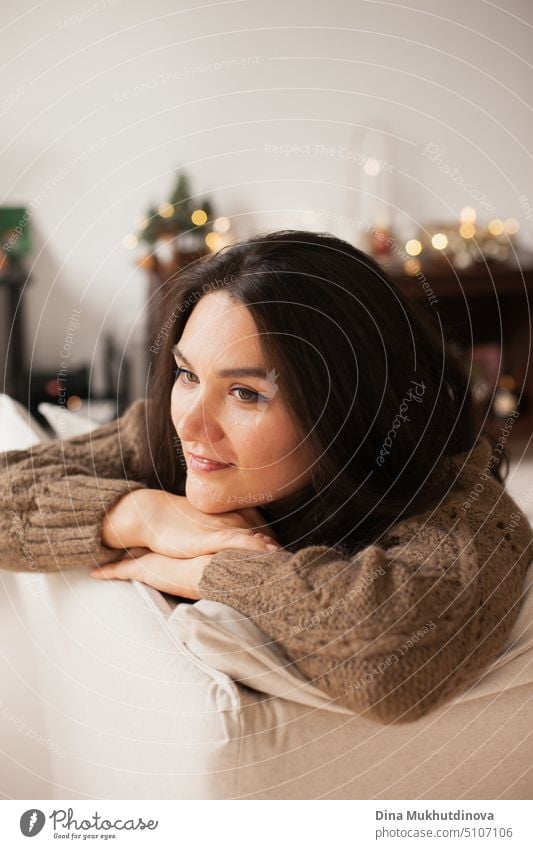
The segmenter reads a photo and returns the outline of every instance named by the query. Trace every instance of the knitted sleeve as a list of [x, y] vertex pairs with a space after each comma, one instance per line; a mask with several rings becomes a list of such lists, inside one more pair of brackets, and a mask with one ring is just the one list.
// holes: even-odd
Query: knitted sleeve
[[106, 513], [123, 495], [144, 485], [136, 479], [139, 447], [141, 443], [146, 401], [140, 398], [132, 404], [120, 418], [87, 434], [33, 446], [27, 449], [0, 453], [0, 567], [20, 571], [36, 570], [45, 572], [99, 565], [119, 559], [124, 551], [105, 547], [101, 541], [101, 527]]
[[333, 700], [374, 721], [384, 723], [413, 721], [467, 687], [500, 652], [517, 615], [527, 563], [531, 558], [531, 532], [525, 534], [522, 560], [508, 549], [500, 549], [501, 560], [487, 553], [485, 569], [474, 546], [472, 533], [464, 521], [457, 523], [451, 517], [440, 513], [436, 524], [406, 522], [400, 537], [411, 541], [388, 546], [370, 545], [351, 558], [325, 546], [306, 547], [294, 554], [282, 551], [266, 555], [228, 549], [212, 556], [199, 585], [204, 597], [230, 605], [254, 621], [265, 634], [265, 641], [273, 640], [301, 672]]

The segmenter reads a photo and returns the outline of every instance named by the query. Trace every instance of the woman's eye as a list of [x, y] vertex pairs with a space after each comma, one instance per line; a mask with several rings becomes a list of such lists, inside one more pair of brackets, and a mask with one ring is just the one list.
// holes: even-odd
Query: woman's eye
[[239, 393], [247, 393], [247, 397], [240, 396], [239, 400], [247, 402], [256, 402], [259, 398], [259, 394], [251, 390], [241, 387], [236, 387], [233, 391]]
[[187, 375], [187, 379], [182, 382], [186, 383], [195, 382], [190, 380], [190, 376], [195, 377], [193, 373], [188, 370], [181, 367], [174, 368], [174, 378], [175, 382], [178, 380], [181, 374]]

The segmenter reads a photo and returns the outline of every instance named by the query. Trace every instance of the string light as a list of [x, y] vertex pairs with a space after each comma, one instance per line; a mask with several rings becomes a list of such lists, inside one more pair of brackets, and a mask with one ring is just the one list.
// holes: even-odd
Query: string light
[[420, 262], [416, 259], [409, 259], [404, 262], [404, 270], [408, 276], [414, 276], [420, 271], [421, 267]]
[[230, 228], [231, 224], [229, 218], [225, 217], [218, 217], [214, 222], [213, 226], [215, 231], [219, 233], [223, 233], [227, 232]]
[[418, 256], [422, 251], [422, 245], [420, 241], [416, 239], [410, 239], [405, 245], [405, 249], [407, 253], [411, 256]]
[[488, 222], [488, 228], [489, 232], [493, 235], [499, 235], [503, 233], [504, 229], [503, 222], [499, 219], [494, 219]]
[[459, 230], [461, 236], [465, 239], [470, 239], [475, 236], [476, 230], [474, 224], [469, 222], [464, 222], [461, 226]]
[[80, 410], [82, 406], [82, 401], [80, 397], [76, 395], [71, 395], [67, 400], [66, 404], [67, 408], [71, 411], [76, 412]]
[[198, 209], [193, 211], [191, 218], [192, 223], [198, 226], [202, 226], [207, 222], [208, 218], [207, 214], [203, 209]]
[[138, 245], [138, 239], [136, 235], [132, 234], [127, 234], [129, 235], [125, 236], [122, 242], [124, 248], [128, 250], [134, 250]]
[[171, 217], [174, 213], [174, 206], [167, 202], [165, 202], [160, 205], [158, 210], [161, 217], [166, 219]]
[[464, 223], [468, 224], [468, 223], [472, 224], [476, 221], [477, 215], [476, 210], [472, 207], [464, 207], [460, 213], [460, 220]]
[[[410, 258], [404, 257], [403, 270], [406, 275], [412, 276], [418, 273], [426, 258], [431, 262], [428, 252], [432, 247], [436, 251], [445, 251], [454, 266], [461, 269], [470, 267], [483, 252], [487, 258], [505, 262], [509, 254], [509, 248], [500, 237], [502, 233], [509, 237], [509, 243], [520, 228], [520, 222], [515, 218], [493, 218], [486, 225], [485, 221], [476, 223], [477, 213], [473, 207], [464, 207], [460, 212], [460, 221], [456, 225], [441, 223], [443, 229], [430, 235], [420, 229], [418, 237], [408, 240], [405, 244], [405, 252]], [[374, 250], [378, 253], [378, 247], [374, 246]]]
[[513, 218], [509, 218], [504, 221], [504, 229], [507, 234], [512, 235], [516, 234], [520, 229], [520, 225], [518, 221]]
[[444, 250], [448, 245], [448, 240], [447, 236], [443, 233], [438, 233], [433, 236], [431, 241], [434, 248], [438, 250]]
[[215, 251], [222, 247], [223, 241], [221, 237], [218, 233], [212, 232], [207, 234], [205, 238], [205, 242], [207, 246], [211, 251]]

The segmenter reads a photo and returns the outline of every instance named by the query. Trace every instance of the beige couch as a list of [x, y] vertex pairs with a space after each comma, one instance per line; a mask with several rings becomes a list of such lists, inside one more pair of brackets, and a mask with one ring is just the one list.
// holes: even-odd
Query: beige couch
[[[31, 649], [25, 662], [16, 657], [25, 694], [34, 696], [43, 732], [49, 741], [44, 765], [40, 763], [47, 798], [299, 799], [304, 798], [361, 799], [526, 799], [531, 797], [533, 686], [533, 565], [521, 610], [506, 651], [469, 691], [419, 722], [385, 727], [334, 705], [290, 665], [284, 656], [253, 623], [227, 605], [205, 600], [193, 604], [181, 603], [139, 583], [93, 581], [84, 570], [48, 575], [2, 572], [3, 602], [17, 612], [16, 621]], [[18, 766], [34, 772], [34, 764], [19, 761]], [[1, 789], [9, 796], [9, 779]]]
[[530, 569], [530, 587], [507, 652], [472, 689], [450, 704], [414, 723], [385, 727], [328, 704], [327, 697], [301, 677], [255, 625], [228, 606], [206, 600], [174, 605], [154, 589], [136, 583], [114, 582], [103, 585], [79, 571], [53, 575], [8, 574], [9, 595], [33, 641], [35, 654], [26, 681], [38, 696], [46, 735], [59, 752], [49, 751], [48, 777], [58, 798], [229, 798], [442, 799], [531, 798], [533, 678], [533, 573]]

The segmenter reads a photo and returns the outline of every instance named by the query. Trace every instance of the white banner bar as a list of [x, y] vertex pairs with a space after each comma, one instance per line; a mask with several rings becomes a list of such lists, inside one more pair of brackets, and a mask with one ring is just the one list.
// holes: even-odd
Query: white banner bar
[[[512, 849], [529, 849], [533, 844], [529, 803], [524, 801], [428, 801], [391, 800], [378, 802], [360, 801], [279, 801], [83, 800], [5, 800], [0, 805], [0, 823], [1, 845], [8, 848], [33, 845], [37, 847], [59, 846], [63, 840], [88, 845], [167, 847], [212, 847], [216, 849], [283, 849], [301, 847], [308, 849], [365, 849], [370, 846], [418, 849], [445, 847], [503, 846]], [[28, 843], [34, 837], [35, 844]]]

